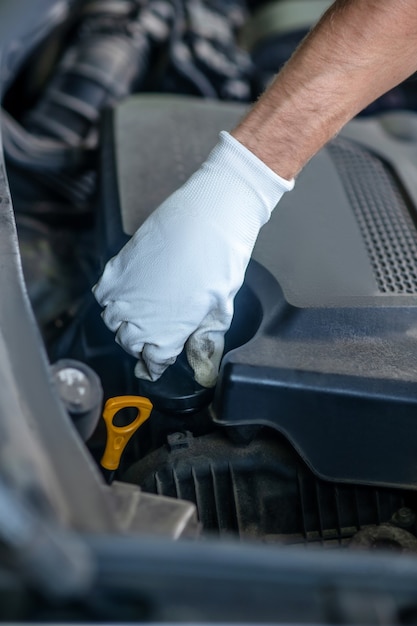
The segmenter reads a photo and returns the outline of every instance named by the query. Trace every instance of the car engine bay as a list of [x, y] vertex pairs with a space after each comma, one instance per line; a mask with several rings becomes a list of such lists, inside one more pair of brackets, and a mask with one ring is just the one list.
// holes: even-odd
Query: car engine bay
[[[52, 472], [30, 452], [48, 497], [39, 509], [55, 507], [66, 526], [90, 534], [127, 529], [151, 538], [196, 538], [202, 555], [211, 540], [335, 550], [358, 554], [389, 551], [406, 559], [417, 552], [417, 465], [414, 438], [417, 397], [417, 113], [413, 110], [415, 82], [398, 87], [396, 107], [388, 96], [352, 122], [309, 163], [257, 241], [244, 284], [237, 297], [217, 387], [211, 391], [196, 384], [184, 355], [154, 384], [134, 378], [134, 360], [121, 349], [104, 325], [91, 290], [105, 265], [154, 209], [200, 165], [222, 129], [231, 129], [305, 34], [308, 25], [258, 38], [250, 55], [237, 46], [237, 33], [248, 18], [245, 2], [175, 2], [128, 0], [49, 1], [42, 29], [7, 55], [2, 118], [2, 143], [26, 288], [48, 362], [45, 382], [30, 354], [37, 348], [16, 325], [15, 333], [27, 361], [27, 374], [39, 394], [38, 411], [46, 421], [38, 438], [52, 450]], [[347, 623], [374, 623], [376, 614], [345, 609], [344, 603], [326, 615], [329, 623], [343, 617]], [[112, 431], [115, 436], [129, 432], [115, 466], [101, 463]], [[56, 408], [41, 409], [48, 379], [66, 425], [51, 426]], [[110, 509], [119, 509], [108, 517], [108, 504], [92, 494], [103, 479], [112, 490]], [[130, 438], [129, 429], [147, 405], [134, 403], [137, 396], [149, 400], [149, 413]], [[26, 307], [5, 289], [4, 296], [11, 303], [3, 324], [13, 321], [13, 305], [23, 312]], [[402, 616], [397, 622], [414, 623], [417, 609], [407, 600]], [[75, 518], [61, 501], [60, 489], [77, 500]], [[18, 485], [21, 477], [13, 462], [8, 470], [11, 484]], [[104, 405], [112, 407], [109, 430], [101, 417]], [[28, 398], [3, 400], [14, 406], [30, 404]], [[272, 619], [266, 603], [260, 622]], [[74, 558], [74, 580], [82, 571]], [[92, 539], [93, 550], [99, 550], [100, 539]], [[125, 403], [111, 404], [118, 397], [128, 397]], [[92, 491], [77, 495], [77, 485]], [[65, 430], [69, 444], [61, 447]]]

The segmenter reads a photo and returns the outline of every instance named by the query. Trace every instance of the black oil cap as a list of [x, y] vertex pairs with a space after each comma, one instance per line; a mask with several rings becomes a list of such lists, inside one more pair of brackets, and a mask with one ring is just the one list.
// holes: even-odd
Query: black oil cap
[[185, 351], [182, 352], [175, 363], [167, 369], [158, 381], [154, 382], [142, 380], [137, 381], [139, 394], [150, 399], [155, 409], [161, 412], [170, 414], [177, 413], [181, 414], [194, 413], [199, 411], [206, 407], [211, 402], [214, 392], [214, 388], [206, 388], [200, 385], [195, 381], [193, 372], [186, 359]]

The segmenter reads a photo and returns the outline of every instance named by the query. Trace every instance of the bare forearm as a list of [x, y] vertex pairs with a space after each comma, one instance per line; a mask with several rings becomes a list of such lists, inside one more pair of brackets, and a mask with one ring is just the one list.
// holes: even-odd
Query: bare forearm
[[282, 177], [289, 179], [295, 176], [312, 156], [350, 119], [365, 106], [412, 74], [417, 68], [417, 2], [413, 0], [339, 0], [330, 8], [247, 116], [232, 133], [235, 137]]

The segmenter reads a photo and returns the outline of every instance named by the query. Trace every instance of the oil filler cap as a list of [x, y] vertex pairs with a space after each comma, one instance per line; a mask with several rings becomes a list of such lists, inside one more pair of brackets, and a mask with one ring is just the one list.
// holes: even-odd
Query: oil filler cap
[[150, 399], [155, 409], [163, 413], [171, 414], [192, 414], [201, 410], [210, 404], [214, 394], [214, 389], [202, 387], [195, 381], [193, 372], [186, 359], [185, 350], [178, 357], [176, 362], [167, 369], [158, 381], [152, 382], [137, 379], [138, 393]]

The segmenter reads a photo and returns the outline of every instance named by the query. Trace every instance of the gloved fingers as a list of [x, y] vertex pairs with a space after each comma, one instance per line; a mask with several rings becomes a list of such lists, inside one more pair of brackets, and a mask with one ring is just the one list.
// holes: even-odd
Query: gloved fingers
[[124, 321], [119, 323], [115, 337], [115, 341], [125, 350], [134, 357], [138, 357], [142, 353], [145, 343], [139, 328], [129, 322]]
[[129, 274], [129, 250], [132, 250], [132, 240], [130, 240], [119, 253], [118, 255], [110, 259], [106, 264], [102, 274], [98, 281], [92, 288], [92, 293], [99, 304], [103, 307], [111, 306], [115, 301], [120, 302], [129, 299], [131, 294], [132, 282], [133, 275]]
[[[115, 333], [118, 331], [122, 324], [129, 323], [124, 321], [127, 320], [131, 317], [131, 304], [121, 301], [108, 303], [100, 315], [108, 328]], [[121, 332], [123, 337], [125, 332], [134, 332], [137, 336], [138, 332], [138, 328], [134, 326], [129, 330], [125, 329]], [[125, 343], [122, 344], [125, 348]]]
[[[109, 261], [104, 269], [103, 274], [97, 282], [92, 288], [92, 291], [98, 303], [102, 306], [106, 306], [108, 302], [109, 294], [111, 293], [107, 279], [107, 270], [111, 261]], [[111, 280], [110, 282], [111, 287], [113, 287]]]
[[165, 358], [161, 357], [158, 347], [147, 343], [144, 347], [142, 352], [139, 357], [135, 367], [135, 376], [142, 379], [149, 380], [154, 382], [159, 379], [166, 369], [176, 361], [176, 356]]
[[128, 322], [122, 322], [116, 334], [115, 341], [130, 354], [138, 359], [135, 369], [135, 376], [146, 380], [157, 381], [166, 369], [176, 361], [177, 354], [168, 356], [166, 351], [156, 345], [143, 342], [143, 336], [139, 328], [133, 324]]
[[195, 380], [201, 385], [208, 388], [213, 387], [216, 383], [217, 378], [224, 347], [224, 332], [220, 330], [213, 330], [199, 329], [191, 335], [186, 344], [186, 351], [187, 359], [194, 372]]

